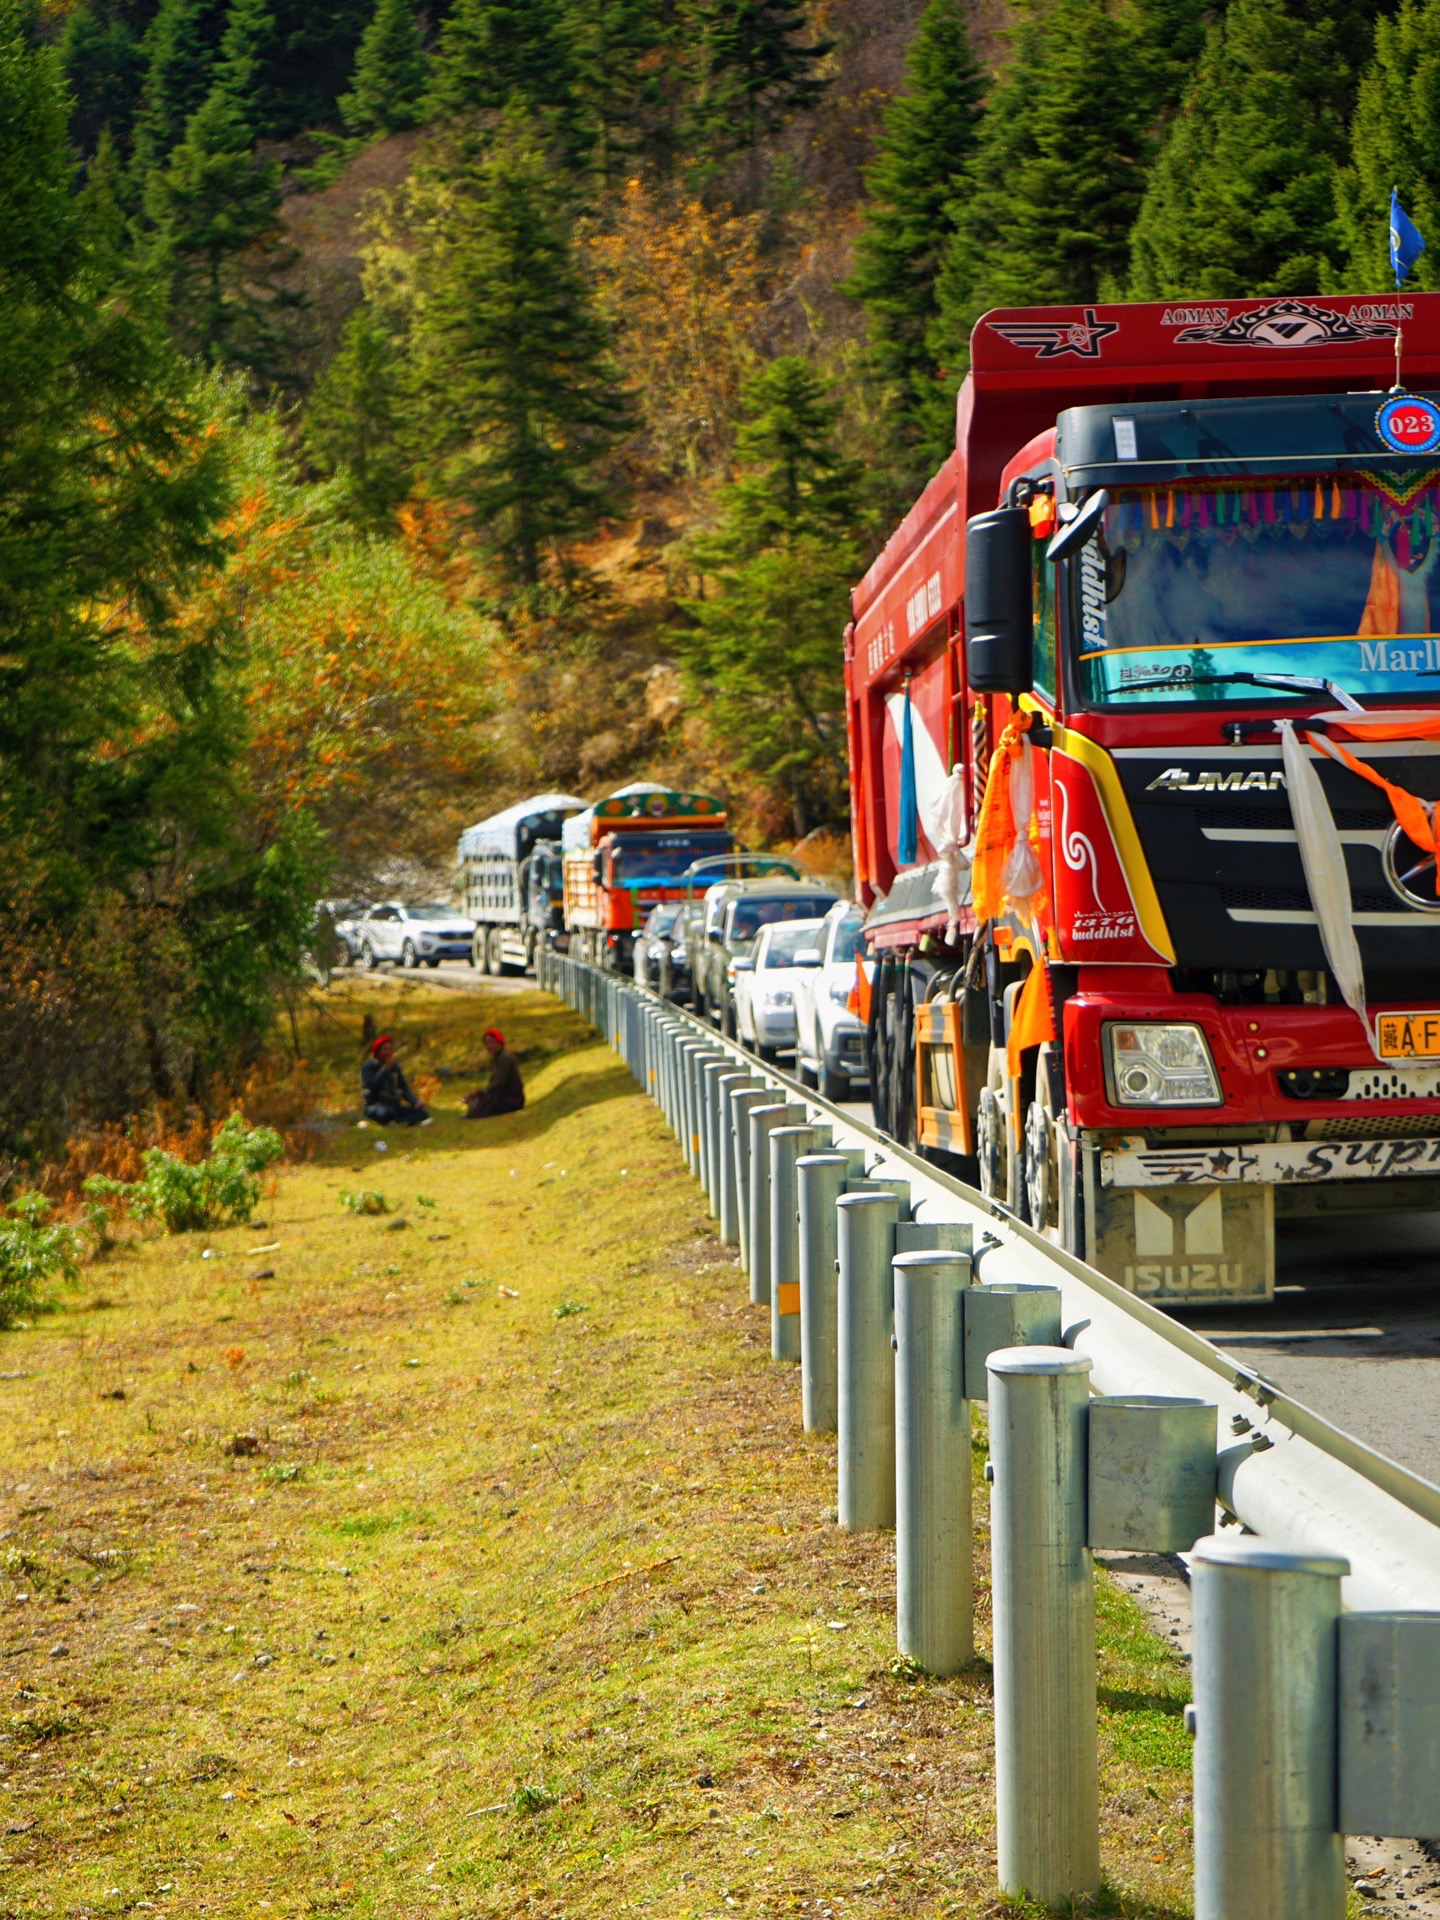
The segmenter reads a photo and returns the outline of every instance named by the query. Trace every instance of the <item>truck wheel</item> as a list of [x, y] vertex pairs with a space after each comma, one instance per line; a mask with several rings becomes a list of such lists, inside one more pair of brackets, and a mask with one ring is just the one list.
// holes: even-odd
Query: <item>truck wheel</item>
[[829, 1062], [822, 1056], [819, 1078], [819, 1090], [823, 1098], [837, 1104], [848, 1099], [850, 1094], [850, 1085], [848, 1076], [831, 1068]]
[[495, 927], [490, 930], [488, 938], [488, 970], [492, 976], [500, 977], [509, 970], [503, 952], [503, 929]]
[[526, 936], [525, 947], [525, 973], [534, 975], [536, 971], [539, 941], [536, 933], [532, 931]]
[[488, 931], [482, 927], [475, 934], [472, 947], [472, 963], [480, 973], [488, 975], [490, 971], [488, 939]]
[[995, 1090], [987, 1086], [980, 1094], [977, 1110], [976, 1138], [980, 1190], [987, 1198], [1005, 1201], [1005, 1127], [1004, 1116]]
[[1036, 1074], [1036, 1094], [1025, 1110], [1022, 1177], [1023, 1218], [1047, 1238], [1084, 1257], [1078, 1156], [1052, 1106], [1050, 1046], [1041, 1047]]

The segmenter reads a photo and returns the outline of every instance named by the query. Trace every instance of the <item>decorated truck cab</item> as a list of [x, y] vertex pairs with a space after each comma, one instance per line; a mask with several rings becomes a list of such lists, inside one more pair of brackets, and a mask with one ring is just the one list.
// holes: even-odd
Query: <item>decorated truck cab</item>
[[569, 818], [562, 828], [564, 920], [571, 952], [595, 964], [630, 971], [635, 937], [652, 908], [660, 902], [685, 899], [687, 871], [698, 858], [731, 852], [733, 842], [720, 801], [707, 794], [675, 791], [650, 783], [635, 783]]
[[[989, 314], [976, 326], [971, 373], [959, 395], [957, 449], [857, 591], [846, 648], [857, 856], [876, 971], [868, 1007], [872, 1086], [880, 1119], [1130, 1288], [1158, 1300], [1257, 1297], [1273, 1290], [1276, 1216], [1440, 1204], [1440, 919], [1432, 811], [1440, 785], [1440, 606], [1430, 598], [1440, 545], [1439, 295], [1394, 302], [1280, 301]], [[1392, 392], [1398, 327], [1411, 386]]]

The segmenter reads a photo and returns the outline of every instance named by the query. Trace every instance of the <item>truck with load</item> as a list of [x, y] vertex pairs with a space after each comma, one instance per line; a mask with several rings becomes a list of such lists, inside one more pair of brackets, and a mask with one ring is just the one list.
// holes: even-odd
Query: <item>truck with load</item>
[[562, 828], [564, 921], [572, 954], [595, 964], [628, 972], [632, 968], [634, 940], [655, 904], [684, 898], [686, 869], [703, 856], [728, 853], [734, 845], [720, 801], [710, 795], [669, 789], [652, 783], [634, 783], [570, 817]]
[[484, 971], [497, 975], [508, 969], [530, 970], [537, 945], [554, 939], [563, 927], [559, 843], [564, 821], [586, 809], [588, 802], [572, 795], [549, 793], [531, 797], [469, 827], [460, 837], [458, 850], [467, 915], [476, 923], [473, 962]]
[[874, 978], [859, 977], [876, 1120], [1138, 1294], [1161, 1303], [1269, 1297], [1277, 1218], [1440, 1205], [1440, 922], [1433, 806], [1440, 789], [1440, 605], [1440, 294], [995, 311], [979, 319], [958, 403], [956, 447], [853, 593], [845, 659], [855, 859]]

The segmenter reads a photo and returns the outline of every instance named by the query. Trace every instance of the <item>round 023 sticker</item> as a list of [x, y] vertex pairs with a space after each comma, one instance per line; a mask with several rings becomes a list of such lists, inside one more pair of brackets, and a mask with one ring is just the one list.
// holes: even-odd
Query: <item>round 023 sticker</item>
[[1379, 408], [1375, 421], [1376, 432], [1386, 446], [1399, 453], [1425, 454], [1440, 448], [1440, 408], [1429, 400], [1406, 394], [1392, 395]]

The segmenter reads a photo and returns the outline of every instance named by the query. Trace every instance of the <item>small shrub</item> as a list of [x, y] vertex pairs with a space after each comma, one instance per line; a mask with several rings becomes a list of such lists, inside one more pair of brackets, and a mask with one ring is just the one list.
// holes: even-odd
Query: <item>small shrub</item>
[[366, 1189], [354, 1190], [342, 1189], [339, 1196], [342, 1207], [355, 1214], [368, 1215], [383, 1215], [393, 1211], [393, 1204], [379, 1191]]
[[304, 1468], [300, 1463], [286, 1462], [288, 1463], [276, 1463], [264, 1471], [263, 1479], [276, 1484], [291, 1484], [303, 1478]]
[[552, 1807], [555, 1802], [554, 1795], [541, 1785], [518, 1782], [513, 1791], [513, 1802], [516, 1812], [523, 1814], [537, 1813]]
[[51, 1205], [41, 1194], [32, 1191], [20, 1194], [0, 1213], [0, 1327], [10, 1327], [20, 1315], [42, 1308], [50, 1299], [49, 1282], [56, 1281], [73, 1285], [79, 1277], [80, 1235], [75, 1227], [50, 1221]]
[[554, 1317], [559, 1318], [569, 1317], [587, 1312], [588, 1308], [582, 1304], [566, 1300], [561, 1302], [554, 1311]]
[[96, 1203], [111, 1199], [120, 1200], [133, 1219], [143, 1222], [159, 1219], [167, 1232], [176, 1233], [249, 1223], [261, 1194], [260, 1172], [282, 1157], [284, 1149], [280, 1135], [268, 1127], [250, 1128], [240, 1114], [232, 1114], [215, 1134], [205, 1159], [191, 1164], [156, 1146], [145, 1151], [143, 1178], [126, 1184], [98, 1174], [85, 1181], [86, 1198]]

